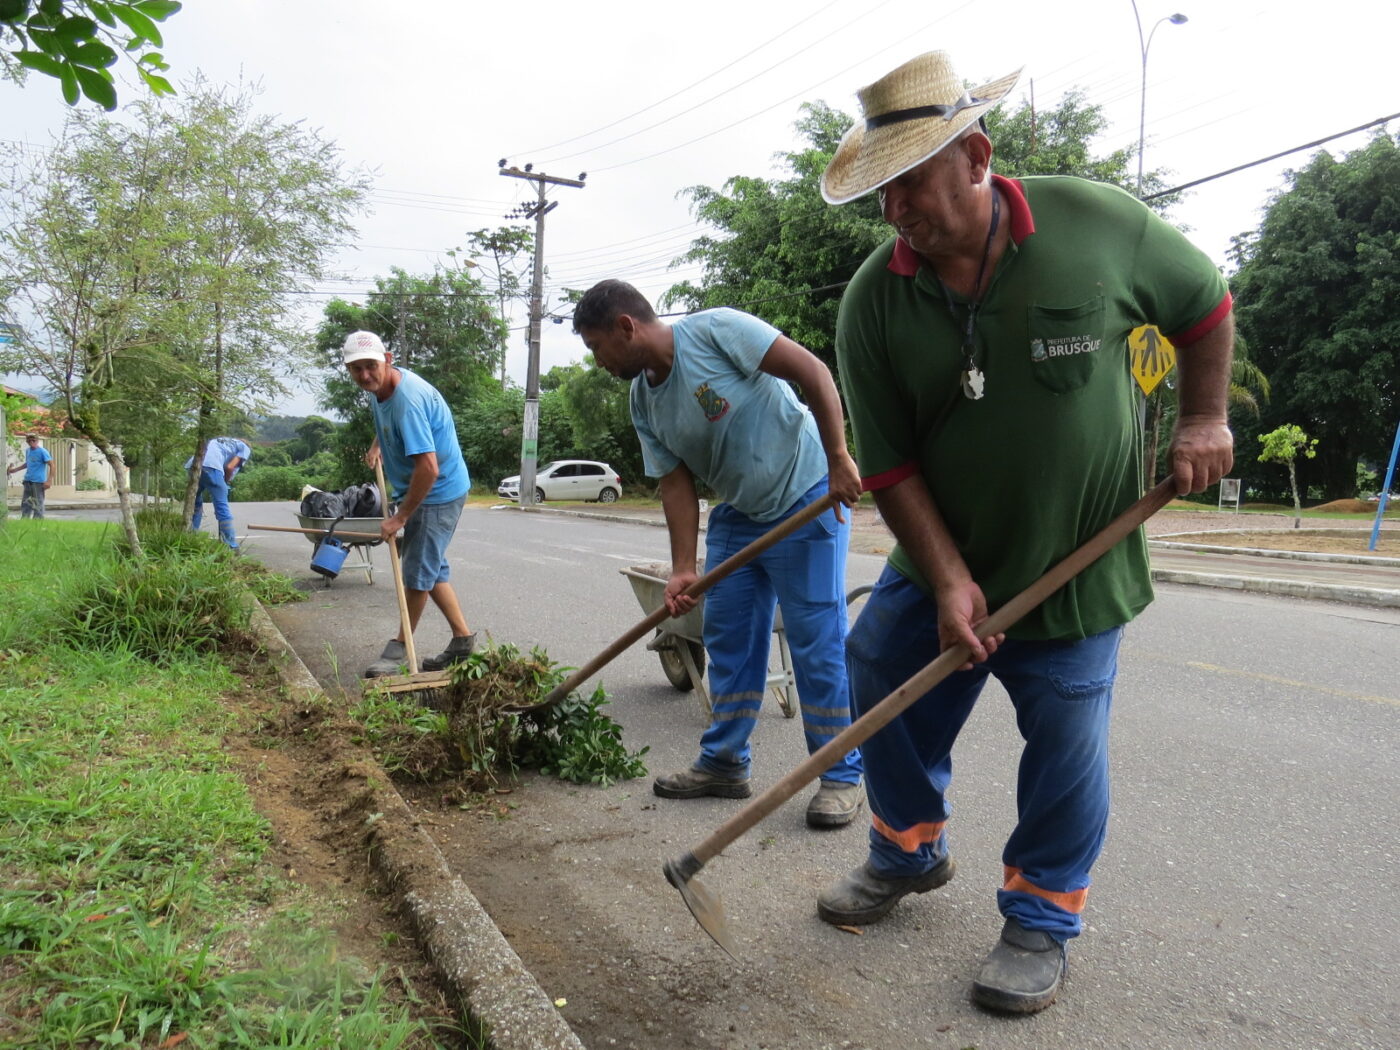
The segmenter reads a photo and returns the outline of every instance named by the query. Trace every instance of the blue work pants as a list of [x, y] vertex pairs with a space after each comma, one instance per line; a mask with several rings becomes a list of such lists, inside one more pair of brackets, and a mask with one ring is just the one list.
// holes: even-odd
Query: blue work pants
[[[1027, 641], [1007, 639], [987, 661], [948, 676], [863, 745], [871, 813], [870, 864], [882, 874], [904, 876], [925, 872], [948, 852], [945, 825], [952, 812], [946, 796], [952, 775], [951, 750], [990, 673], [1008, 692], [1025, 745], [1020, 758], [1017, 791], [1017, 823], [1003, 850], [1004, 884], [997, 897], [1000, 911], [1030, 929], [1046, 931], [1060, 941], [1078, 935], [1092, 868], [1103, 844], [1109, 807], [1108, 730], [1121, 626], [1079, 641]], [[907, 578], [887, 567], [851, 630], [847, 647], [853, 711], [859, 717], [939, 655], [936, 604]]]
[[214, 516], [218, 526], [219, 536], [224, 543], [236, 550], [238, 546], [234, 524], [228, 498], [229, 488], [222, 469], [207, 467], [203, 467], [201, 474], [191, 521], [191, 530], [198, 531], [201, 527], [204, 497], [207, 492], [213, 505]]
[[[702, 737], [699, 767], [724, 776], [747, 775], [750, 762], [749, 738], [767, 688], [775, 606], [780, 604], [792, 661], [808, 753], [814, 752], [851, 723], [844, 650], [847, 622], [843, 582], [851, 521], [837, 522], [834, 510], [830, 509], [712, 587], [704, 601], [704, 640], [709, 659], [713, 721]], [[825, 478], [810, 489], [778, 519], [760, 524], [726, 504], [716, 505], [708, 520], [705, 563], [712, 569], [810, 503], [827, 495]], [[859, 752], [852, 750], [823, 774], [821, 779], [856, 784], [862, 776]]]

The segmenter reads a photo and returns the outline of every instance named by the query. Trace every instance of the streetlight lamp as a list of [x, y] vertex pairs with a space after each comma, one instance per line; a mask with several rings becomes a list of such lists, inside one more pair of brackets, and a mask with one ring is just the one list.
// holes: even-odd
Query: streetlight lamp
[[1186, 23], [1188, 19], [1186, 15], [1178, 13], [1158, 19], [1144, 39], [1139, 13], [1135, 1], [1131, 0], [1136, 21], [1140, 44], [1142, 73], [1140, 99], [1140, 122], [1137, 181], [1137, 196], [1142, 198], [1143, 168], [1143, 155], [1145, 135], [1145, 97], [1147, 82], [1147, 61], [1149, 48], [1156, 28], [1164, 22], [1179, 25]]

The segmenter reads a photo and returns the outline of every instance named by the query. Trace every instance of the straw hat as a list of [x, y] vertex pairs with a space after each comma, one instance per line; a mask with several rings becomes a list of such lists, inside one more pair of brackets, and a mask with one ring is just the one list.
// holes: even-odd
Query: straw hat
[[865, 119], [853, 125], [843, 137], [821, 180], [822, 197], [830, 204], [842, 204], [858, 198], [932, 157], [1008, 94], [1018, 81], [1021, 70], [967, 91], [945, 52], [937, 51], [919, 55], [857, 93]]

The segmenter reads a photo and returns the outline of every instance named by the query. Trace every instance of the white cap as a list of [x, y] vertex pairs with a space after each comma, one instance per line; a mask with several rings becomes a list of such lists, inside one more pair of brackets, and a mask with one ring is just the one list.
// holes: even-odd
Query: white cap
[[347, 364], [360, 360], [385, 360], [386, 352], [382, 342], [376, 334], [366, 331], [355, 331], [348, 336], [343, 347], [343, 361]]

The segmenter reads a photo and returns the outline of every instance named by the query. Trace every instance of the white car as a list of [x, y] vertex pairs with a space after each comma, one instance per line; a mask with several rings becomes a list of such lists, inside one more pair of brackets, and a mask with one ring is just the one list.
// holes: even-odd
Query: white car
[[[607, 464], [595, 461], [571, 460], [555, 460], [537, 469], [536, 477], [535, 503], [541, 503], [550, 500], [568, 500], [610, 503], [619, 499], [622, 489], [621, 477]], [[519, 501], [520, 477], [516, 475], [503, 480], [498, 487], [498, 496], [514, 501]]]

